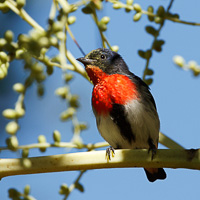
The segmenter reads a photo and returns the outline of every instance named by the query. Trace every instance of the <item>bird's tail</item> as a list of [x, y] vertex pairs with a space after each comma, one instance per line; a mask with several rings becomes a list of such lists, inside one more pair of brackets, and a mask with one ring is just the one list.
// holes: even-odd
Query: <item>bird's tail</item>
[[152, 182], [157, 181], [155, 180], [160, 179], [162, 180], [166, 178], [166, 174], [163, 168], [144, 168], [146, 175], [149, 181]]

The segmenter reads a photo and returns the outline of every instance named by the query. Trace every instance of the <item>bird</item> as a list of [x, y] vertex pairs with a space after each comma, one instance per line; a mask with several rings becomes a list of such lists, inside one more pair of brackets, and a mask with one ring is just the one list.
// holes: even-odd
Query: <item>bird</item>
[[[92, 106], [93, 112], [96, 118], [96, 122], [98, 130], [103, 138], [112, 146], [106, 150], [106, 151], [110, 159], [110, 152], [114, 154], [114, 149], [148, 149], [154, 155], [158, 146], [160, 122], [155, 102], [148, 85], [140, 78], [130, 71], [127, 65], [119, 53], [106, 48], [99, 48], [94, 50], [93, 50], [84, 57], [76, 59], [83, 64], [90, 79], [94, 86], [92, 93]], [[150, 182], [154, 182], [158, 179], [166, 179], [166, 174], [163, 168], [144, 168], [147, 177]]]

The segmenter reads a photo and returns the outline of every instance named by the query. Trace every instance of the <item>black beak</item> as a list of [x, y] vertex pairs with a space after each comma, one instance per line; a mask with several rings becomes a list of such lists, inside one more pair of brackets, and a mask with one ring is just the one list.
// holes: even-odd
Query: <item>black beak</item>
[[93, 64], [95, 60], [90, 59], [82, 57], [77, 59], [75, 60], [77, 60], [85, 65], [92, 65]]

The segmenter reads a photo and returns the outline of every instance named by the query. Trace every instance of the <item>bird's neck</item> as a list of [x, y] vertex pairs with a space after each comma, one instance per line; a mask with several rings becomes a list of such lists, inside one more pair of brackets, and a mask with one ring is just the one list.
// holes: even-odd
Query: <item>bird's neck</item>
[[108, 76], [105, 72], [104, 72], [98, 67], [93, 66], [89, 65], [86, 67], [86, 69], [87, 73], [91, 81], [93, 82], [94, 86], [100, 82], [101, 81]]

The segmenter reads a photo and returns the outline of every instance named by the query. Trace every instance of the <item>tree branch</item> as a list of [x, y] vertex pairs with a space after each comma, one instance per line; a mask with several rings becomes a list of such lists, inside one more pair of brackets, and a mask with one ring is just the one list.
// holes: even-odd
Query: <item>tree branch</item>
[[23, 158], [17, 159], [0, 159], [0, 178], [13, 175], [32, 174], [40, 173], [57, 172], [63, 171], [84, 170], [92, 169], [113, 168], [141, 167], [158, 168], [162, 167], [167, 168], [179, 168], [196, 169], [200, 170], [200, 149], [193, 149], [189, 150], [179, 149], [164, 149], [158, 150], [152, 161], [151, 158], [152, 154], [147, 152], [149, 151], [145, 149], [135, 150], [115, 150], [115, 156], [109, 162], [106, 158], [105, 151], [98, 151], [75, 153], [65, 154], [40, 157], [35, 157], [29, 158], [32, 164], [31, 168], [26, 168], [21, 165]]

